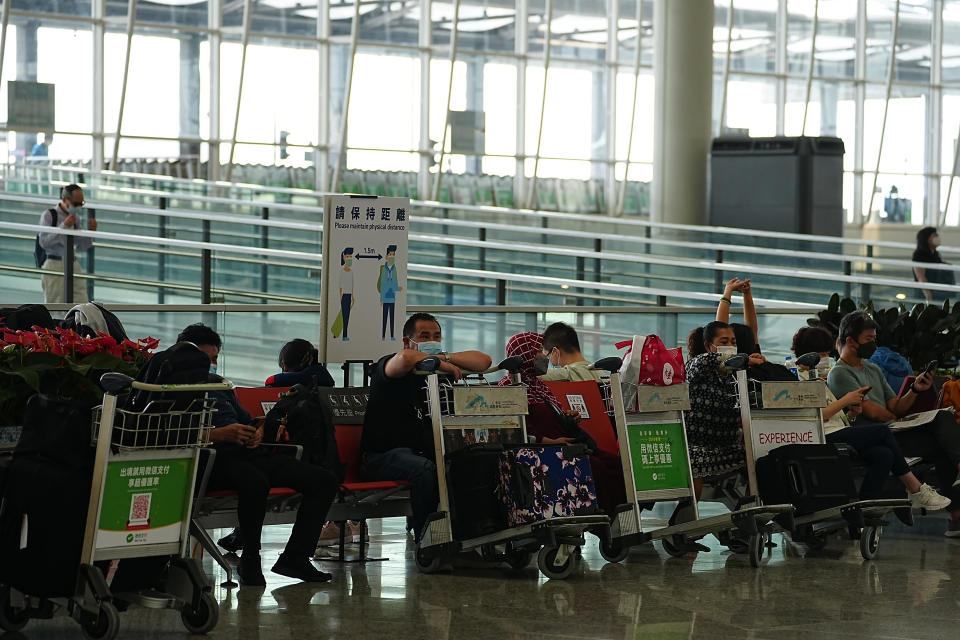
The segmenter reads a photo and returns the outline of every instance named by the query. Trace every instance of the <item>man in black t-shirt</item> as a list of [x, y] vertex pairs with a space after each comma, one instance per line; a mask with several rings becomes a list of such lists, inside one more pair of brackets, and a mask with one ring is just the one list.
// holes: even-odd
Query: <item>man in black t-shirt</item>
[[404, 350], [385, 356], [378, 361], [371, 376], [371, 395], [366, 409], [362, 439], [363, 473], [368, 480], [401, 480], [410, 482], [414, 532], [419, 540], [428, 515], [436, 510], [439, 500], [432, 430], [425, 398], [426, 378], [413, 372], [417, 363], [431, 356], [439, 357], [441, 361], [440, 371], [459, 379], [463, 369], [482, 372], [491, 366], [491, 357], [478, 351], [451, 353], [443, 352], [441, 328], [436, 318], [423, 312], [409, 317], [403, 328]]

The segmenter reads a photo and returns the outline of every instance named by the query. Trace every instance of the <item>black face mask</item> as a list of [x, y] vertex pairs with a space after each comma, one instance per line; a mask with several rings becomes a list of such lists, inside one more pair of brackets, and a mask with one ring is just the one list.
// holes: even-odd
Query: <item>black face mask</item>
[[536, 376], [540, 376], [544, 375], [548, 372], [549, 366], [549, 360], [548, 356], [541, 355], [535, 358], [533, 366], [533, 371]]
[[858, 357], [865, 359], [869, 359], [876, 351], [878, 347], [875, 341], [870, 341], [872, 342], [863, 343], [858, 346], [857, 353]]

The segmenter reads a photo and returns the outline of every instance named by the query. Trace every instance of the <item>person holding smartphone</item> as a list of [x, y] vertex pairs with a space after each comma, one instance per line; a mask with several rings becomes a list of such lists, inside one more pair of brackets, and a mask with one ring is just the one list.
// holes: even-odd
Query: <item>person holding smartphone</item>
[[[826, 443], [842, 443], [853, 447], [869, 466], [860, 491], [860, 499], [872, 499], [882, 497], [887, 477], [893, 472], [909, 492], [913, 505], [932, 511], [946, 508], [952, 501], [921, 481], [910, 471], [900, 446], [890, 429], [885, 423], [862, 423], [858, 420], [856, 426], [850, 426], [861, 414], [865, 397], [873, 390], [870, 386], [861, 386], [837, 398], [828, 387], [827, 392], [828, 406], [822, 410]], [[807, 353], [816, 352], [823, 358], [829, 356], [834, 343], [833, 335], [825, 328], [803, 327], [793, 337], [792, 350], [797, 358]]]

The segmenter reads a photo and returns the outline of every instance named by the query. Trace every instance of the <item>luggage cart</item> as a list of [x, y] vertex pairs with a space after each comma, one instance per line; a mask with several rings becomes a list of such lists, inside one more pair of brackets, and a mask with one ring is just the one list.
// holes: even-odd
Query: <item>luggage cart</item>
[[[428, 376], [426, 392], [433, 427], [440, 499], [438, 511], [430, 516], [415, 552], [416, 564], [423, 573], [431, 573], [439, 570], [445, 560], [465, 551], [479, 550], [483, 558], [492, 562], [505, 562], [515, 569], [526, 568], [536, 551], [539, 570], [549, 579], [565, 579], [571, 574], [579, 559], [585, 531], [602, 530], [609, 526], [609, 519], [604, 514], [557, 517], [528, 523], [474, 538], [454, 539], [446, 465], [447, 434], [465, 429], [499, 430], [513, 434], [509, 442], [519, 444], [527, 443], [525, 420], [527, 412], [526, 386], [520, 383], [515, 371], [521, 366], [519, 358], [511, 358], [483, 373], [466, 375], [462, 383], [455, 383], [434, 373]], [[504, 387], [488, 383], [482, 375], [505, 369], [513, 374], [514, 384]], [[435, 371], [440, 364], [429, 359], [420, 364], [421, 368], [430, 367]]]
[[[820, 380], [807, 381], [763, 382], [748, 379], [746, 370], [736, 372], [735, 390], [740, 408], [748, 460], [753, 462], [747, 466], [749, 492], [751, 496], [759, 496], [755, 462], [782, 441], [787, 440], [817, 444], [826, 444], [823, 428], [822, 409], [826, 404], [825, 383]], [[912, 521], [910, 499], [888, 499], [860, 500], [807, 514], [795, 516], [792, 527], [783, 527], [795, 541], [806, 543], [813, 550], [823, 549], [830, 534], [846, 530], [851, 540], [858, 540], [860, 552], [864, 559], [871, 560], [876, 556], [886, 515], [893, 511], [899, 511], [901, 520]]]
[[[730, 513], [700, 519], [692, 476], [683, 411], [689, 408], [689, 388], [685, 383], [665, 387], [637, 386], [637, 411], [625, 411], [620, 375], [612, 372], [609, 382], [599, 383], [607, 411], [615, 425], [620, 445], [620, 454], [626, 484], [628, 503], [620, 508], [611, 525], [609, 539], [601, 539], [599, 547], [602, 556], [609, 562], [620, 562], [628, 556], [631, 548], [657, 539], [668, 554], [679, 558], [690, 551], [692, 542], [706, 534], [713, 534], [728, 546], [731, 539], [745, 539], [751, 567], [760, 567], [767, 538], [775, 519], [791, 527], [794, 507], [788, 504], [750, 506], [746, 504], [735, 504]], [[675, 500], [681, 504], [686, 521], [644, 532], [641, 516], [642, 504]]]
[[[206, 437], [215, 408], [205, 392], [233, 389], [231, 383], [184, 385], [153, 385], [137, 382], [122, 374], [108, 373], [100, 379], [105, 392], [102, 405], [93, 409], [92, 436], [96, 446], [91, 493], [89, 501], [76, 590], [72, 597], [41, 599], [5, 586], [0, 592], [0, 627], [10, 632], [22, 629], [31, 618], [48, 618], [63, 610], [79, 623], [85, 638], [110, 640], [117, 636], [120, 624], [118, 606], [135, 605], [151, 609], [179, 609], [184, 627], [192, 633], [206, 634], [217, 625], [220, 609], [198, 561], [189, 556], [189, 527], [200, 448], [207, 444]], [[160, 589], [113, 594], [101, 569], [104, 561], [133, 559], [173, 555]], [[118, 409], [118, 396], [132, 389], [168, 394], [191, 393], [197, 398], [182, 410], [154, 412], [172, 407], [148, 405], [142, 414]]]

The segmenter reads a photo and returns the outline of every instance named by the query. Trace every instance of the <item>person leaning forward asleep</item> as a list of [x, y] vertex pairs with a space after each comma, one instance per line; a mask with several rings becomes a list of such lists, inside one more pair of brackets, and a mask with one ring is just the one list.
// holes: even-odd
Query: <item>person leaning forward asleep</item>
[[370, 397], [365, 414], [362, 441], [363, 460], [362, 472], [367, 480], [410, 481], [414, 533], [419, 539], [428, 516], [436, 510], [439, 499], [434, 450], [433, 433], [426, 404], [426, 377], [415, 373], [415, 364], [434, 355], [441, 360], [440, 371], [458, 380], [464, 371], [483, 371], [491, 366], [491, 357], [479, 351], [448, 353], [443, 350], [441, 327], [436, 318], [429, 314], [416, 313], [407, 320], [402, 330], [404, 350], [382, 357], [376, 364], [371, 375]]

